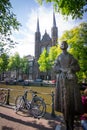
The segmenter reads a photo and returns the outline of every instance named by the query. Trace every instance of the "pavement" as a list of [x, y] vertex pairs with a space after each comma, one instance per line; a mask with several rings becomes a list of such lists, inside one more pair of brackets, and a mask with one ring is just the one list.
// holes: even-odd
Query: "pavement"
[[[57, 125], [60, 125], [63, 120], [63, 118], [59, 116], [53, 117], [52, 118], [51, 114], [47, 113], [46, 114], [43, 118], [39, 119], [37, 119], [33, 117], [28, 113], [27, 112], [23, 113], [20, 113], [20, 112], [16, 114], [14, 110], [14, 107], [8, 106], [1, 106], [0, 104], [0, 130], [55, 130]], [[75, 127], [75, 130], [82, 130], [81, 127], [77, 126], [79, 127]], [[62, 122], [62, 126], [63, 124]]]
[[5, 106], [0, 106], [0, 130], [55, 130], [56, 125], [60, 123], [59, 119], [57, 118], [59, 117], [55, 117], [55, 118], [50, 115], [51, 114], [46, 114], [43, 118], [39, 119], [37, 119], [33, 117], [27, 113], [20, 113], [16, 114], [14, 110], [14, 108]]

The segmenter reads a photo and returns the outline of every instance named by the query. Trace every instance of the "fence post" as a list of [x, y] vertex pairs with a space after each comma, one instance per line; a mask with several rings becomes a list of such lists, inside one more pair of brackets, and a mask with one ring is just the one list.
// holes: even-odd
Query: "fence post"
[[7, 96], [7, 100], [6, 104], [9, 105], [10, 93], [10, 89], [8, 89]]
[[51, 95], [52, 97], [52, 109], [51, 116], [53, 117], [57, 116], [55, 115], [54, 106], [54, 93], [53, 90]]

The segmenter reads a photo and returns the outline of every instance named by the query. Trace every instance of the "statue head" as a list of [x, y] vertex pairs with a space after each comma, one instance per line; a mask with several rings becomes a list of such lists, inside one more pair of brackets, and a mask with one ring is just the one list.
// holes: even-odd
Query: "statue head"
[[62, 41], [60, 47], [62, 50], [66, 50], [68, 47], [68, 45], [66, 41]]

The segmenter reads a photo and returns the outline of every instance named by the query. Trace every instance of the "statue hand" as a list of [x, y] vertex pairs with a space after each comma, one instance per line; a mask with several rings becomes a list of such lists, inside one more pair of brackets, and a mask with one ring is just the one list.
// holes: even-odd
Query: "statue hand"
[[68, 71], [68, 68], [60, 68], [61, 71], [65, 73], [69, 72]]
[[68, 73], [72, 73], [71, 69], [69, 68], [67, 72]]

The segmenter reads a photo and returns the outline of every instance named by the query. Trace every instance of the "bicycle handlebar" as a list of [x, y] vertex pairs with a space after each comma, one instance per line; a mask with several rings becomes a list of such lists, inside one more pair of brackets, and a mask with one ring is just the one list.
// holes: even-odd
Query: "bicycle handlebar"
[[38, 94], [37, 93], [39, 92], [32, 90], [28, 90], [32, 93]]
[[25, 90], [25, 94], [26, 93], [30, 92], [36, 94], [40, 94], [38, 92], [30, 89], [31, 90]]

